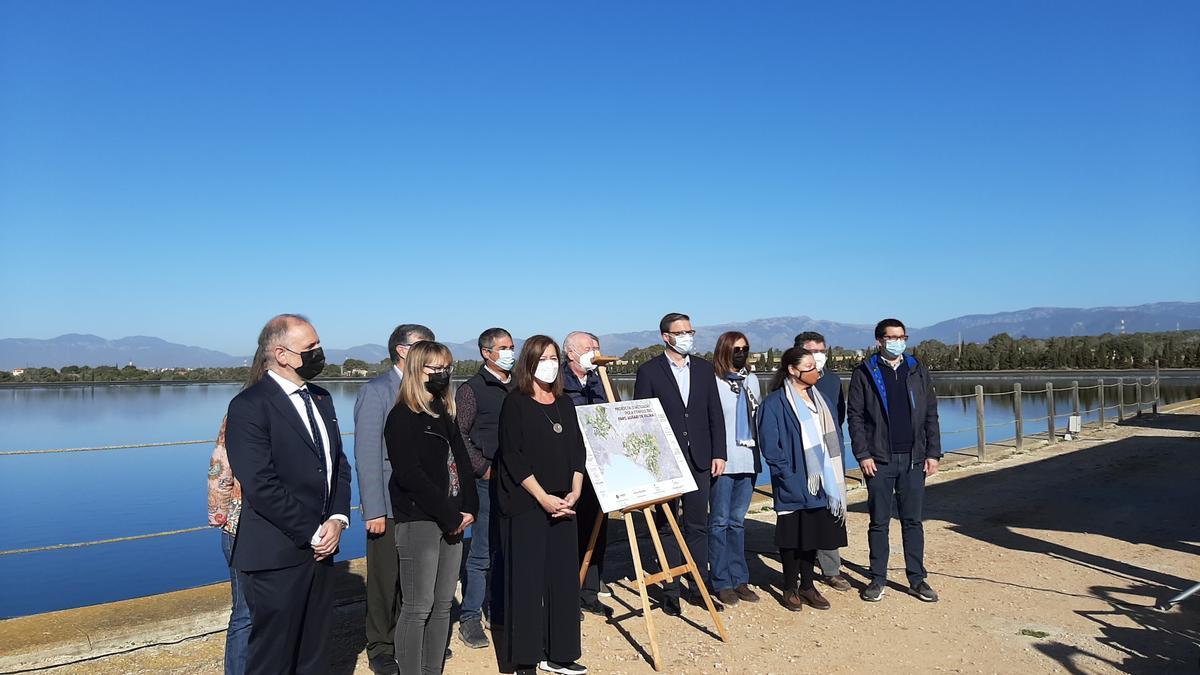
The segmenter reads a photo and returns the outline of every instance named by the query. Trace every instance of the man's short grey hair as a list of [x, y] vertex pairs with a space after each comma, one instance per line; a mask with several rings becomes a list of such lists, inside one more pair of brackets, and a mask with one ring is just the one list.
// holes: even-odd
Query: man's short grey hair
[[270, 364], [273, 348], [278, 345], [283, 345], [293, 327], [299, 323], [312, 325], [305, 315], [286, 313], [271, 318], [264, 326], [260, 332], [255, 355], [250, 369], [248, 378], [244, 388], [256, 384], [264, 375]]
[[[595, 334], [584, 331], [573, 331], [566, 336], [563, 343], [564, 351], [576, 346], [576, 351], [579, 352], [578, 345], [579, 340], [584, 337], [594, 341], [599, 345], [599, 339]], [[590, 347], [590, 342], [588, 346]]]
[[482, 332], [479, 336], [477, 341], [477, 345], [482, 355], [482, 351], [486, 349], [491, 350], [498, 338], [505, 337], [512, 339], [511, 334], [505, 329], [498, 327], [493, 327]]

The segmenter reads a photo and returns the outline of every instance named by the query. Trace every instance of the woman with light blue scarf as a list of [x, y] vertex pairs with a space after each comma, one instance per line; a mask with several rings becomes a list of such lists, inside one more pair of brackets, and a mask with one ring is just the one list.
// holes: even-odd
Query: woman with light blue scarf
[[709, 534], [710, 576], [713, 592], [727, 608], [742, 601], [757, 602], [759, 597], [749, 586], [749, 571], [745, 556], [745, 536], [744, 521], [750, 502], [756, 477], [761, 469], [754, 418], [761, 392], [756, 375], [747, 369], [750, 348], [746, 336], [739, 332], [726, 332], [719, 337], [715, 347], [713, 363], [725, 422], [727, 457], [724, 473], [713, 480], [710, 493]]
[[830, 604], [817, 590], [814, 583], [816, 551], [845, 547], [847, 543], [845, 524], [846, 501], [844, 480], [833, 459], [841, 457], [842, 451], [835, 424], [827, 403], [814, 386], [820, 377], [812, 354], [805, 349], [794, 347], [785, 351], [771, 384], [772, 393], [765, 398], [758, 412], [759, 450], [770, 469], [777, 520], [775, 538], [783, 566], [783, 604], [789, 610], [800, 611], [806, 603], [816, 609], [830, 609]]

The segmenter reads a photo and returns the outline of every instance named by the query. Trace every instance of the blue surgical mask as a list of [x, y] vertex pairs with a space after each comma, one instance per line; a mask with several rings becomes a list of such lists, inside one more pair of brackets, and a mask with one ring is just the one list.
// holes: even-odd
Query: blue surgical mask
[[505, 371], [511, 371], [516, 362], [516, 356], [514, 350], [508, 349], [499, 349], [497, 351], [499, 355], [494, 362], [497, 367]]
[[884, 344], [884, 348], [887, 354], [894, 358], [902, 355], [906, 349], [906, 341], [902, 339], [897, 340], [885, 340]]

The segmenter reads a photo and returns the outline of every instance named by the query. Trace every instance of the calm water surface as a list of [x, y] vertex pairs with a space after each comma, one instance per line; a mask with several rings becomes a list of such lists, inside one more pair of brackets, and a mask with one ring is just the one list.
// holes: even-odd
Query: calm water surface
[[[0, 511], [13, 516], [0, 549], [9, 550], [194, 527], [206, 521], [205, 479], [212, 445], [206, 444], [99, 452], [0, 457]], [[0, 450], [59, 448], [214, 438], [228, 402], [239, 389], [233, 384], [117, 385], [76, 388], [0, 388]], [[228, 577], [215, 530], [184, 535], [75, 549], [0, 556], [0, 617], [15, 616], [130, 598], [211, 583]], [[975, 446], [974, 399], [941, 400], [939, 408], [945, 449]], [[353, 402], [361, 383], [329, 383], [342, 428], [351, 431]], [[1022, 379], [1025, 417], [1045, 416], [1045, 376]], [[1166, 403], [1200, 397], [1200, 378], [1164, 379], [1161, 396]], [[366, 537], [356, 511], [338, 559], [363, 556]], [[989, 424], [1012, 421], [1012, 396], [988, 396], [984, 413]], [[976, 382], [938, 377], [939, 395], [972, 394]], [[1055, 394], [1060, 429], [1072, 408], [1069, 391]], [[1013, 378], [994, 378], [980, 381], [988, 392], [1012, 391]], [[1095, 376], [1053, 377], [1055, 387], [1068, 387], [1073, 378], [1083, 386], [1096, 384]], [[1082, 409], [1098, 408], [1098, 391], [1086, 388], [1080, 395]], [[1012, 423], [987, 429], [989, 441], [1012, 437]], [[632, 378], [614, 382], [622, 398], [632, 397]], [[1026, 423], [1026, 434], [1045, 430], [1045, 421]], [[353, 436], [343, 438], [352, 463]], [[1116, 392], [1109, 389], [1107, 405], [1114, 405]], [[1133, 386], [1128, 386], [1127, 401], [1133, 401]]]

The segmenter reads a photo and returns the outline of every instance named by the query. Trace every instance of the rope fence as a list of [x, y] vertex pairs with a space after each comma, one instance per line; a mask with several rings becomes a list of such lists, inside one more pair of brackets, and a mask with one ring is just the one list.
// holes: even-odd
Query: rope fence
[[[1115, 410], [1123, 418], [1126, 410], [1134, 406], [1140, 416], [1143, 406], [1150, 405], [1157, 409], [1158, 384], [1162, 381], [1157, 375], [1144, 382], [1139, 377], [1129, 381], [1122, 378], [1115, 382], [1105, 382], [1081, 387], [1076, 383], [1069, 387], [1057, 388], [1051, 384], [1041, 389], [1021, 390], [1021, 402], [1028, 396], [1046, 397], [1048, 393], [1057, 394], [1069, 391], [1077, 404], [1079, 391], [1104, 390], [1116, 387], [1141, 387], [1149, 389], [1152, 398], [1148, 400], [1119, 401], [1084, 410], [1059, 413], [1053, 412], [1054, 400], [1048, 401], [1047, 414], [1039, 417], [1020, 416], [1020, 423], [1054, 422], [1074, 416]], [[14, 555], [83, 548], [111, 544], [153, 539], [219, 529], [206, 524], [200, 526], [97, 540], [0, 550], [0, 557]], [[0, 451], [0, 457], [94, 452], [207, 444], [215, 444], [216, 439], [203, 439], [165, 442], [156, 442], [69, 448], [14, 450]], [[1002, 421], [985, 423], [983, 410], [979, 408], [977, 425], [971, 427], [941, 431], [942, 436], [976, 432], [980, 439], [976, 447], [986, 446], [983, 430], [989, 428], [1012, 427], [1018, 422], [1016, 417]], [[980, 405], [979, 393], [986, 397], [1014, 396], [1014, 414], [1018, 409], [1015, 390], [1000, 392], [981, 392], [953, 395], [938, 395], [937, 400], [955, 400], [976, 399], [976, 406]], [[1048, 430], [1027, 434], [1031, 436], [1044, 436], [1050, 431], [1049, 439], [1053, 442], [1057, 432], [1054, 424], [1048, 424]], [[945, 451], [949, 454], [969, 454], [970, 447]], [[352, 436], [354, 431], [343, 431], [341, 436]], [[974, 456], [983, 459], [981, 448]], [[360, 511], [360, 506], [351, 506], [351, 511]], [[1097, 422], [1106, 422], [1102, 416]]]

